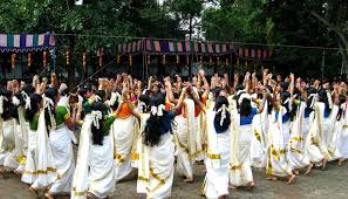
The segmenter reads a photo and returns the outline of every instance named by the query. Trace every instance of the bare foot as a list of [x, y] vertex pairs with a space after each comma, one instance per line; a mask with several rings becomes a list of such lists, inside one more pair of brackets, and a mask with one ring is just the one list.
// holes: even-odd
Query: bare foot
[[4, 167], [2, 165], [0, 168], [0, 175], [4, 175], [5, 171]]
[[44, 194], [47, 199], [54, 199], [53, 195], [49, 192], [48, 192]]
[[237, 190], [237, 187], [233, 185], [229, 184], [229, 189], [235, 190], [236, 188]]
[[146, 199], [147, 197], [148, 196], [144, 193], [140, 193], [139, 195], [138, 193], [138, 198], [141, 199]]
[[29, 189], [29, 191], [36, 195], [38, 195], [38, 190], [30, 186], [28, 189]]
[[218, 199], [228, 199], [228, 195], [221, 195], [223, 196], [219, 196]]
[[301, 174], [300, 173], [298, 170], [294, 170], [294, 174], [297, 175]]
[[184, 180], [184, 182], [189, 183], [193, 183], [193, 181], [194, 181], [192, 177], [188, 178], [186, 177]]
[[338, 161], [338, 165], [337, 163], [338, 166], [342, 166], [344, 161], [343, 157], [342, 159], [341, 157]]
[[96, 199], [96, 196], [92, 193], [88, 192], [87, 194], [87, 198], [90, 199]]
[[286, 183], [289, 185], [293, 183], [294, 183], [296, 176], [297, 175], [292, 174], [289, 178], [288, 182]]
[[327, 164], [327, 160], [325, 159], [323, 159], [322, 162], [322, 170], [324, 170], [325, 169]]
[[270, 176], [265, 179], [272, 181], [277, 181], [278, 179], [277, 178], [273, 176]]
[[309, 175], [312, 171], [314, 164], [310, 164], [307, 169], [304, 175]]
[[248, 182], [247, 188], [248, 190], [252, 190], [255, 186], [255, 183], [254, 182], [250, 182], [249, 184]]

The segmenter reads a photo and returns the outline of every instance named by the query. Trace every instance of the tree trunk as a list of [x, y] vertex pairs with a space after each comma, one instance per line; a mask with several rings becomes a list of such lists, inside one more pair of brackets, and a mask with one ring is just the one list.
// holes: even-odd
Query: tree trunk
[[340, 52], [342, 59], [342, 66], [344, 75], [347, 77], [348, 73], [348, 49], [347, 51], [348, 46], [343, 44], [340, 41], [339, 43]]
[[333, 24], [315, 12], [313, 11], [310, 13], [325, 25], [337, 35], [338, 39], [339, 52], [340, 52], [342, 58], [343, 70], [346, 76], [347, 76], [348, 72], [348, 40], [345, 35], [344, 36], [343, 30], [339, 29], [335, 24]]

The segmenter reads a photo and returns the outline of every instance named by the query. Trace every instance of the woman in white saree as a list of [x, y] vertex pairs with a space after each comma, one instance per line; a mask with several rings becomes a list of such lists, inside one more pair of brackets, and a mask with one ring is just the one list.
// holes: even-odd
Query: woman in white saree
[[230, 142], [230, 132], [231, 116], [227, 109], [228, 105], [228, 101], [226, 97], [220, 96], [216, 100], [215, 106], [213, 110], [209, 110], [206, 114], [207, 120], [206, 119], [207, 135], [208, 139], [207, 140], [208, 147], [207, 152], [207, 156], [205, 162], [206, 167], [207, 171], [203, 187], [203, 193], [207, 198], [212, 199], [228, 198], [229, 170], [230, 155], [231, 151]]
[[44, 109], [43, 109], [47, 104], [43, 101], [41, 96], [37, 94], [31, 94], [30, 99], [26, 99], [26, 109], [25, 116], [29, 123], [30, 128], [29, 129], [28, 147], [27, 158], [24, 171], [22, 177], [22, 181], [27, 184], [31, 185], [29, 189], [36, 194], [38, 190], [46, 189], [58, 178], [56, 171], [57, 171], [53, 157], [52, 151], [49, 142]]
[[53, 198], [53, 195], [64, 193], [70, 193], [71, 185], [72, 180], [75, 167], [75, 163], [73, 153], [72, 142], [74, 141], [74, 137], [71, 130], [75, 129], [74, 128], [74, 120], [78, 109], [74, 108], [72, 113], [72, 117], [70, 117], [70, 111], [67, 107], [63, 106], [56, 106], [56, 102], [58, 98], [58, 93], [56, 89], [52, 88], [48, 88], [45, 93], [44, 99], [44, 108], [46, 121], [46, 125], [49, 130], [49, 141], [52, 151], [54, 162], [57, 169], [58, 178], [56, 180], [51, 186], [49, 190], [45, 195], [49, 199]]
[[310, 174], [315, 164], [321, 165], [324, 170], [326, 166], [327, 161], [331, 159], [331, 156], [329, 152], [327, 143], [330, 131], [333, 127], [334, 123], [329, 120], [337, 117], [332, 117], [330, 105], [331, 96], [328, 95], [327, 91], [321, 89], [318, 94], [318, 102], [314, 103], [314, 108], [315, 112], [314, 121], [310, 128], [306, 142], [306, 150], [310, 163], [305, 174], [307, 175]]
[[0, 111], [2, 123], [2, 132], [0, 141], [0, 172], [2, 173], [5, 171], [14, 171], [18, 167], [19, 163], [17, 160], [17, 156], [20, 152], [19, 147], [20, 147], [19, 142], [17, 131], [17, 117], [16, 108], [12, 102], [12, 92], [8, 90], [4, 89], [0, 95]]
[[[259, 104], [259, 109], [251, 107], [251, 96], [245, 92], [237, 96], [238, 104], [238, 112], [232, 112], [234, 121], [232, 131], [232, 151], [230, 169], [230, 185], [234, 187], [244, 187], [253, 188], [255, 185], [251, 168], [252, 164], [251, 154], [252, 148], [252, 142], [255, 135], [254, 134], [253, 120], [255, 116], [258, 112], [262, 112], [264, 103], [264, 101]], [[261, 137], [261, 133], [259, 136]]]
[[286, 152], [286, 143], [284, 143], [285, 140], [283, 136], [283, 120], [287, 121], [288, 119], [286, 115], [287, 109], [282, 106], [282, 100], [280, 94], [276, 94], [272, 103], [272, 111], [271, 115], [269, 119], [269, 124], [267, 152], [267, 159], [266, 172], [269, 180], [277, 180], [278, 177], [283, 178], [288, 178], [288, 185], [294, 181], [296, 176], [292, 172], [291, 167], [287, 159]]
[[132, 170], [132, 159], [136, 160], [137, 158], [135, 154], [136, 138], [138, 137], [137, 132], [137, 122], [136, 117], [134, 113], [134, 107], [130, 100], [130, 96], [127, 90], [124, 90], [122, 94], [122, 102], [120, 102], [120, 111], [119, 111], [116, 119], [111, 128], [113, 132], [113, 136], [115, 160], [115, 178], [117, 182], [128, 176]]
[[291, 127], [290, 132], [291, 130], [290, 138], [287, 149], [287, 157], [292, 169], [294, 173], [298, 174], [300, 170], [308, 166], [309, 164], [309, 160], [305, 152], [305, 138], [303, 132], [304, 120], [304, 116], [306, 105], [305, 101], [301, 101], [300, 94], [298, 93], [293, 101], [293, 105], [292, 110], [295, 114]]
[[159, 199], [171, 197], [171, 191], [174, 174], [174, 150], [175, 146], [171, 132], [172, 132], [172, 123], [175, 115], [174, 112], [169, 112], [165, 111], [165, 97], [160, 93], [151, 97], [150, 103], [151, 109], [150, 115], [144, 115], [141, 119], [142, 130], [143, 129], [141, 142], [138, 151], [139, 151], [138, 178], [137, 192], [147, 198]]
[[20, 152], [18, 158], [17, 156], [18, 163], [19, 161], [19, 166], [16, 168], [15, 173], [20, 174], [24, 173], [27, 156], [28, 149], [29, 129], [29, 122], [25, 119], [26, 105], [28, 100], [30, 100], [29, 97], [35, 90], [31, 85], [26, 85], [21, 92], [17, 94], [15, 98], [13, 98], [13, 101], [18, 101], [17, 111], [18, 115], [18, 120], [17, 131], [19, 139], [20, 145], [21, 147], [19, 148]]
[[348, 160], [348, 103], [347, 96], [345, 96], [345, 102], [341, 104], [341, 106], [342, 112], [340, 118], [341, 116], [342, 129], [340, 135], [338, 139], [338, 149], [340, 154], [340, 158], [338, 162], [338, 164], [340, 167], [347, 158]]
[[197, 136], [197, 126], [195, 120], [195, 107], [199, 107], [203, 111], [203, 104], [199, 101], [197, 93], [193, 91], [192, 86], [188, 84], [187, 89], [183, 89], [183, 91], [179, 99], [178, 105], [182, 102], [182, 107], [180, 104], [180, 113], [175, 119], [177, 126], [175, 136], [176, 140], [178, 149], [177, 162], [177, 166], [178, 172], [184, 176], [184, 181], [189, 183], [194, 181], [193, 172], [193, 163], [196, 159], [197, 155], [202, 152], [201, 150], [202, 148], [201, 141], [197, 141], [197, 139], [201, 139], [200, 136]]
[[36, 94], [32, 94], [30, 98], [25, 98], [25, 109], [24, 116], [29, 125], [28, 134], [28, 147], [26, 156], [26, 160], [21, 180], [25, 183], [31, 185], [35, 180], [35, 174], [37, 170], [38, 159], [36, 153], [38, 144], [37, 142], [39, 118], [40, 114], [40, 110], [42, 101], [42, 97], [40, 95]]
[[[86, 116], [81, 133], [76, 169], [73, 180], [73, 184], [71, 192], [71, 199], [90, 198], [98, 198], [103, 199], [109, 197], [114, 189], [115, 181], [114, 174], [113, 145], [110, 128], [116, 117], [116, 112], [111, 113], [109, 116], [105, 115], [107, 107], [101, 102], [94, 102], [91, 106], [92, 112]], [[118, 102], [111, 99], [109, 105], [118, 107]]]

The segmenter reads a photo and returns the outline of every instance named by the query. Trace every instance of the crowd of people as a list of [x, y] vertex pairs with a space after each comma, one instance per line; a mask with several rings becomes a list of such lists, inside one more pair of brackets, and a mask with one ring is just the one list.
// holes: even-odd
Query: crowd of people
[[[339, 80], [332, 81], [304, 80], [291, 74], [285, 77], [274, 76], [267, 69], [257, 73], [236, 74], [231, 78], [226, 74], [222, 76], [216, 74], [208, 78], [202, 69], [189, 81], [184, 81], [180, 76], [159, 78], [150, 77], [146, 83], [126, 74], [120, 74], [113, 78], [100, 78], [95, 82], [86, 82], [75, 90], [69, 89], [66, 83], [58, 82], [54, 73], [49, 79], [35, 75], [31, 83], [12, 79], [2, 86], [0, 92], [0, 173], [4, 175], [9, 172], [13, 172], [21, 176], [21, 180], [33, 193], [44, 192], [45, 197], [52, 199], [58, 194], [69, 193], [71, 198], [109, 198], [115, 188], [115, 184], [120, 183], [134, 170], [138, 171], [137, 185], [136, 189], [140, 198], [170, 198], [175, 171], [179, 173], [187, 184], [193, 182], [195, 165], [205, 164], [205, 178], [201, 192], [206, 198], [228, 198], [229, 189], [244, 187], [250, 189], [254, 187], [253, 168], [263, 169], [268, 180], [285, 180], [289, 184], [294, 183], [297, 175], [309, 175], [317, 168], [325, 168], [328, 161], [336, 161], [339, 166], [348, 158], [348, 103], [346, 82]], [[77, 145], [77, 156], [73, 151]]]

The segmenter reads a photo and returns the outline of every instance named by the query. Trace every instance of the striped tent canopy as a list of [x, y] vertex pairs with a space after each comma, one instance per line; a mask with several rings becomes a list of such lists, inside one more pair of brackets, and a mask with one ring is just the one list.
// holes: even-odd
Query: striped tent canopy
[[140, 53], [163, 55], [192, 55], [215, 56], [221, 56], [228, 55], [232, 53], [241, 58], [252, 58], [265, 59], [269, 58], [273, 53], [268, 49], [240, 47], [237, 46], [232, 43], [212, 42], [188, 41], [161, 40], [144, 39], [126, 43], [119, 44], [117, 50], [120, 55], [130, 55]]
[[20, 52], [41, 51], [46, 49], [50, 49], [55, 47], [55, 39], [54, 34], [49, 33], [37, 34], [1, 34], [0, 32], [0, 52], [16, 52], [16, 53]]

